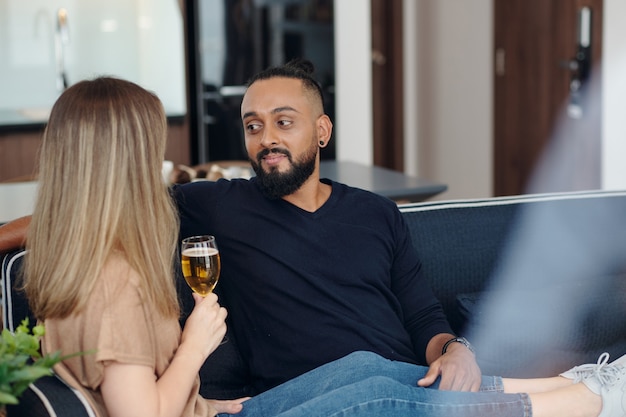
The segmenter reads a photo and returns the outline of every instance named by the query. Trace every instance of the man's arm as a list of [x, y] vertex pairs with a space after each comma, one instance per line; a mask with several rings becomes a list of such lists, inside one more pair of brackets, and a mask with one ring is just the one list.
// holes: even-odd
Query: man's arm
[[12, 221], [1, 226], [0, 227], [0, 253], [6, 252], [24, 246], [26, 238], [26, 233], [32, 216], [25, 216]]
[[[453, 334], [444, 333], [434, 336], [427, 345], [426, 354], [426, 358], [429, 365], [429, 370], [422, 380], [417, 381], [419, 386], [431, 386], [440, 375], [441, 378], [439, 389], [443, 390], [466, 391], [478, 391], [481, 383], [481, 372], [476, 362], [474, 354], [470, 348], [462, 343], [456, 342], [447, 343], [456, 337]], [[443, 352], [445, 345], [445, 354]]]
[[[409, 229], [398, 211], [396, 221], [397, 248], [391, 273], [393, 290], [401, 304], [404, 315], [405, 326], [411, 337], [417, 357], [429, 364], [429, 371], [417, 384], [421, 386], [430, 386], [441, 376], [439, 388], [445, 390], [468, 391], [478, 391], [481, 381], [481, 373], [473, 353], [470, 349], [461, 343], [455, 342], [447, 343], [456, 337], [446, 317], [440, 302], [436, 298], [424, 274], [419, 257], [414, 248]], [[446, 354], [442, 353], [445, 345]]]

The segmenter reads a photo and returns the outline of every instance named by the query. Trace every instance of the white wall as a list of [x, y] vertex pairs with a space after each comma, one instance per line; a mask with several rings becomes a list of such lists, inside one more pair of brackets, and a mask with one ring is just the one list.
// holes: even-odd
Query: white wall
[[[447, 184], [448, 191], [440, 195], [438, 199], [448, 199], [472, 197], [487, 197], [492, 195], [492, 56], [492, 0], [418, 0], [405, 14], [412, 13], [415, 29], [405, 41], [405, 49], [409, 51], [405, 77], [417, 80], [415, 112], [409, 107], [404, 117], [415, 124], [404, 141], [410, 144], [417, 139], [417, 154], [411, 155], [418, 163], [408, 173]], [[405, 148], [414, 152], [414, 145]]]
[[604, 189], [626, 189], [626, 106], [624, 102], [626, 95], [626, 47], [626, 26], [623, 22], [626, 18], [626, 3], [622, 0], [604, 0], [603, 63], [603, 101], [602, 105], [603, 115], [602, 127], [603, 133], [602, 172]]
[[[418, 15], [418, 2], [414, 0], [403, 0], [403, 38], [405, 43], [404, 54], [403, 83], [405, 91], [413, 93], [411, 94], [404, 94], [403, 99], [404, 113], [405, 113], [403, 129], [404, 133], [404, 170], [407, 175], [420, 176], [418, 160], [420, 154], [418, 145], [419, 131], [418, 114], [420, 92], [421, 92], [419, 80], [419, 62], [417, 48], [413, 46], [418, 38], [418, 29], [415, 21]], [[410, 47], [406, 47], [408, 41]]]
[[338, 139], [336, 145], [336, 156], [338, 160], [348, 160], [371, 165], [373, 160], [372, 91], [371, 45], [370, 2], [362, 0], [334, 0], [335, 31], [336, 101], [334, 126], [335, 134]]

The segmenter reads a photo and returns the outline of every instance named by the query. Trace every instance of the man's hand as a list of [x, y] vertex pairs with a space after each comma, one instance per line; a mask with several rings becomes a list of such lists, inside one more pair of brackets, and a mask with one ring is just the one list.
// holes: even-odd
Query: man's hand
[[452, 343], [448, 348], [446, 353], [432, 362], [426, 375], [417, 382], [418, 386], [425, 387], [432, 385], [438, 377], [442, 377], [438, 388], [441, 390], [464, 391], [471, 391], [475, 392], [479, 390], [481, 383], [481, 372], [476, 362], [474, 354], [467, 347], [460, 343]]

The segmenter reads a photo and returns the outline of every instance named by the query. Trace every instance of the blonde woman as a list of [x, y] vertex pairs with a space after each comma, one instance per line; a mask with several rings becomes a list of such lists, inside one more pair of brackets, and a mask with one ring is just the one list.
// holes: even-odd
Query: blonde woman
[[162, 104], [155, 95], [132, 83], [112, 78], [99, 78], [78, 83], [64, 92], [53, 107], [40, 150], [39, 180], [40, 190], [28, 232], [25, 271], [25, 289], [34, 314], [46, 324], [43, 350], [70, 352], [94, 350], [93, 354], [68, 360], [55, 369], [60, 376], [85, 393], [99, 416], [207, 416], [219, 411], [238, 412], [241, 401], [211, 402], [198, 396], [198, 370], [208, 355], [217, 347], [224, 336], [226, 311], [218, 305], [216, 296], [196, 299], [196, 305], [181, 335], [178, 302], [172, 267], [178, 233], [178, 217], [160, 174], [166, 143], [166, 120]]

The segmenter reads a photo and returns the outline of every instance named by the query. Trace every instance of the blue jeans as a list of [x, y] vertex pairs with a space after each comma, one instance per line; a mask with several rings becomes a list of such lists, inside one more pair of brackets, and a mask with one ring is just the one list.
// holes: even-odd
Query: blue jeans
[[527, 394], [504, 394], [501, 377], [483, 377], [481, 392], [439, 391], [436, 386], [425, 388], [418, 387], [415, 383], [427, 373], [428, 367], [387, 360], [371, 352], [355, 352], [339, 360], [329, 363], [245, 401], [242, 412], [232, 416], [243, 417], [380, 417], [405, 417], [409, 416], [432, 417], [467, 416], [486, 417], [492, 416], [505, 417], [532, 417], [530, 401]]

